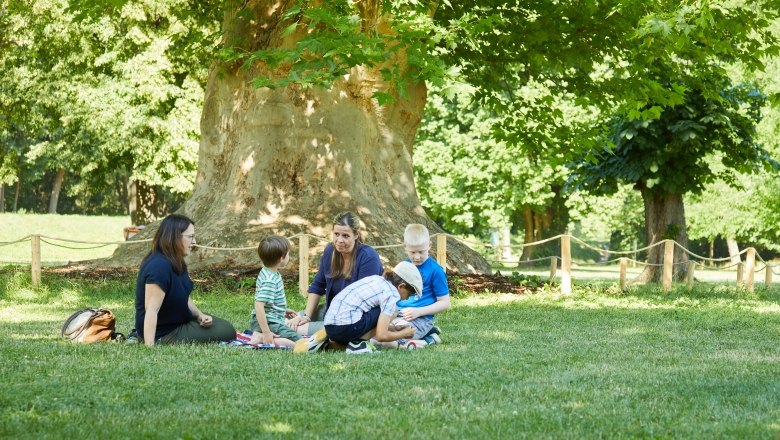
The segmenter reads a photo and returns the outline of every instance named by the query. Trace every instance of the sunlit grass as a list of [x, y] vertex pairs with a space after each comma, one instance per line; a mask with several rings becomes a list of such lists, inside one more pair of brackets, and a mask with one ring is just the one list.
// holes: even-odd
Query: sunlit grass
[[[748, 292], [732, 288], [675, 289], [666, 295], [656, 287], [635, 288], [621, 293], [608, 283], [579, 286], [567, 297], [553, 289], [530, 295], [454, 293], [453, 307], [438, 318], [445, 344], [413, 352], [387, 351], [375, 356], [350, 356], [338, 351], [307, 356], [278, 351], [256, 351], [206, 346], [145, 347], [119, 344], [79, 345], [58, 340], [61, 322], [72, 310], [87, 306], [106, 306], [116, 312], [119, 330], [127, 333], [133, 322], [133, 281], [81, 280], [45, 277], [43, 286], [32, 289], [26, 276], [2, 271], [0, 285], [0, 438], [91, 438], [98, 428], [122, 438], [235, 438], [258, 437], [309, 438], [635, 438], [776, 438], [780, 433], [780, 379], [777, 373], [780, 357], [780, 296], [775, 290]], [[193, 296], [200, 307], [245, 329], [252, 304], [251, 290], [229, 283], [217, 284]], [[304, 306], [293, 285], [288, 285], [288, 300], [294, 309]]]
[[[29, 240], [13, 244], [6, 244], [33, 234], [75, 241], [96, 242], [120, 242], [124, 240], [123, 228], [130, 225], [129, 217], [90, 216], [76, 215], [0, 213], [0, 264], [15, 263], [31, 264], [31, 244]], [[117, 245], [110, 245], [96, 248], [94, 245], [43, 239], [52, 243], [41, 242], [41, 258], [43, 263], [48, 265], [108, 257], [115, 251]]]

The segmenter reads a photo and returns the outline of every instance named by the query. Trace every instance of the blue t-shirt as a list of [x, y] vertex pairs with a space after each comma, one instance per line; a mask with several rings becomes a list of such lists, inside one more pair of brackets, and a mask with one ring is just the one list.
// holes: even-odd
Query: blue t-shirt
[[371, 275], [383, 275], [383, 268], [379, 256], [373, 248], [367, 245], [360, 243], [356, 243], [357, 249], [352, 273], [350, 278], [345, 279], [344, 277], [332, 278], [327, 276], [331, 271], [331, 260], [334, 249], [333, 243], [329, 243], [326, 247], [320, 260], [319, 267], [313, 281], [307, 292], [326, 296], [326, 307], [328, 307], [335, 296], [351, 283]]
[[[427, 306], [436, 303], [436, 298], [449, 295], [448, 284], [445, 271], [434, 259], [430, 257], [420, 265], [416, 266], [422, 277], [423, 293], [418, 297], [414, 294], [407, 299], [398, 301], [397, 305], [400, 310], [407, 307], [412, 307], [417, 308]], [[433, 319], [433, 315], [425, 315], [426, 318]], [[412, 262], [408, 258], [406, 261]]]
[[163, 255], [159, 253], [152, 253], [141, 266], [137, 280], [135, 306], [136, 310], [135, 321], [135, 327], [140, 337], [143, 341], [143, 326], [145, 315], [145, 284], [157, 284], [165, 293], [158, 315], [155, 340], [169, 333], [181, 325], [190, 322], [193, 317], [188, 305], [189, 296], [194, 286], [186, 270], [182, 275], [176, 274], [170, 261]]

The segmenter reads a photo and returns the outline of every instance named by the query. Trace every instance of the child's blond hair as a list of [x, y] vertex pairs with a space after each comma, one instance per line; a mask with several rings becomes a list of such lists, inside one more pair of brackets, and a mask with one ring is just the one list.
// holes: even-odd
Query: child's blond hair
[[420, 224], [410, 224], [406, 226], [404, 233], [404, 244], [414, 246], [424, 246], [430, 244], [430, 237], [428, 229], [424, 225]]

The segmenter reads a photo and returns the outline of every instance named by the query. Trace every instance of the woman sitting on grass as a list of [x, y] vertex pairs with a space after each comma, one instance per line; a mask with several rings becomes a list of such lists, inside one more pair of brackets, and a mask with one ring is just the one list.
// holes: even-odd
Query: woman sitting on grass
[[161, 223], [152, 241], [152, 249], [142, 262], [137, 280], [135, 305], [136, 309], [135, 326], [140, 337], [148, 347], [158, 343], [164, 344], [229, 341], [235, 338], [236, 334], [234, 327], [227, 321], [202, 313], [189, 298], [194, 286], [188, 274], [185, 259], [191, 252], [196, 242], [194, 224], [190, 219], [181, 215], [173, 214], [166, 217]]

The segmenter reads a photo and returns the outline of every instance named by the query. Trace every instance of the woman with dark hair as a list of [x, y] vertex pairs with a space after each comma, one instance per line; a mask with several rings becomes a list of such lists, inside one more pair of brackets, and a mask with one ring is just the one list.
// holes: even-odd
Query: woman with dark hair
[[191, 252], [196, 243], [194, 222], [183, 215], [173, 214], [166, 217], [161, 223], [152, 241], [152, 249], [142, 262], [137, 280], [135, 305], [136, 309], [135, 324], [139, 337], [148, 347], [158, 343], [163, 344], [226, 341], [234, 339], [236, 335], [234, 327], [225, 320], [205, 314], [197, 308], [190, 297], [194, 285], [188, 274], [185, 259]]
[[[337, 295], [347, 286], [356, 281], [369, 276], [383, 274], [383, 268], [378, 255], [372, 247], [361, 242], [360, 223], [359, 217], [351, 212], [340, 212], [333, 220], [333, 241], [326, 246], [314, 279], [308, 290], [307, 306], [300, 316], [299, 324], [296, 329], [299, 334], [310, 335], [325, 327], [323, 321], [325, 314], [333, 299]], [[325, 305], [319, 306], [320, 298], [325, 295]]]

